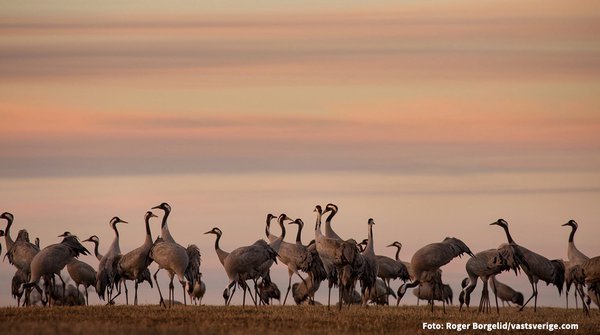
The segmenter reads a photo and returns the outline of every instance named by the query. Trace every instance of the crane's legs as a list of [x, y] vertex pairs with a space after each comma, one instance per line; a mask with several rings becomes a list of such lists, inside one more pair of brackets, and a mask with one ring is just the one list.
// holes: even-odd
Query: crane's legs
[[137, 296], [138, 288], [138, 284], [137, 280], [135, 280], [134, 289], [135, 293], [134, 294], [134, 305], [138, 305], [138, 294]]
[[[287, 289], [286, 293], [283, 303], [284, 306], [286, 303], [286, 301], [289, 293], [291, 289], [291, 285], [292, 275], [294, 274], [289, 274], [288, 286]], [[308, 289], [308, 286], [307, 287]]]
[[[235, 282], [231, 282], [228, 287], [227, 289], [229, 293], [229, 296], [227, 302], [226, 300], [226, 305], [229, 306], [236, 289], [236, 285], [237, 286]], [[233, 291], [231, 291], [231, 287], [233, 286]]]
[[186, 296], [186, 292], [185, 287], [186, 287], [186, 283], [184, 280], [182, 283], [181, 281], [183, 292], [184, 306], [187, 306]]
[[[532, 286], [533, 292], [531, 296], [524, 304], [519, 310], [520, 311], [522, 311], [527, 304], [528, 304], [531, 299], [535, 297], [535, 304], [537, 300], [537, 283], [534, 284], [533, 280], [532, 282], [531, 280], [531, 284]], [[534, 312], [536, 311], [536, 307], [534, 307]]]
[[85, 292], [86, 306], [89, 306], [89, 302], [88, 289], [89, 288], [85, 287]]
[[126, 280], [124, 278], [123, 283], [123, 285], [125, 289], [126, 301], [126, 305], [128, 305], [128, 289], [126, 284]]
[[157, 274], [160, 270], [159, 268], [154, 274], [153, 276], [154, 280], [159, 292], [160, 300], [159, 305], [160, 305], [166, 308], [167, 307], [164, 301], [160, 288], [157, 278]]
[[173, 277], [170, 278], [169, 289], [169, 308], [173, 306], [174, 304], [174, 290]]
[[[497, 312], [497, 314], [499, 314], [499, 310], [498, 299], [496, 286], [494, 284], [493, 291], [495, 297], [495, 301]], [[504, 306], [504, 303], [503, 304]]]
[[585, 302], [584, 301], [584, 294], [581, 285], [575, 285], [576, 293], [578, 292], [581, 298], [584, 312], [585, 315], [589, 317], [590, 313], [589, 309]]
[[480, 303], [479, 308], [479, 312], [489, 313], [490, 309], [490, 306], [489, 293], [487, 280], [483, 280], [483, 286]]

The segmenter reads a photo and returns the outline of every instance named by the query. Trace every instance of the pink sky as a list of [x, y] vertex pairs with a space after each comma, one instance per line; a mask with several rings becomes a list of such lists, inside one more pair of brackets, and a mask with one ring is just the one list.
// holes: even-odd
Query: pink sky
[[[383, 240], [376, 251], [391, 254], [383, 245], [398, 240], [405, 244], [405, 260], [420, 246], [453, 234], [479, 251], [502, 243], [502, 234], [486, 224], [503, 216], [515, 225], [515, 238], [553, 258], [565, 258], [567, 231], [559, 225], [574, 217], [583, 226], [578, 242], [591, 257], [600, 253], [592, 238], [600, 233], [596, 224], [600, 194], [600, 13], [598, 5], [585, 1], [482, 2], [474, 1], [346, 1], [287, 3], [269, 1], [207, 4], [118, 2], [106, 1], [100, 9], [95, 4], [64, 1], [42, 4], [27, 1], [3, 2], [0, 17], [0, 210], [16, 214], [15, 229], [26, 228], [47, 244], [66, 229], [83, 236], [96, 233], [106, 245], [112, 237], [105, 222], [117, 214], [139, 223], [146, 209], [166, 200], [175, 208], [174, 236], [200, 245], [214, 292], [209, 301], [218, 304], [222, 278], [212, 247], [212, 239], [201, 234], [218, 224], [226, 234], [223, 241], [228, 250], [261, 237], [263, 219], [267, 212], [284, 212], [313, 223], [312, 209], [317, 203], [339, 202], [342, 236], [357, 238], [366, 234], [365, 219], [374, 217]], [[141, 240], [139, 225], [124, 227], [123, 250], [135, 247]], [[8, 304], [7, 280], [0, 276], [0, 303]], [[448, 271], [450, 278], [461, 278], [464, 259]], [[534, 235], [541, 229], [552, 233], [542, 241]], [[561, 302], [548, 291], [546, 300], [555, 305]], [[516, 277], [516, 283], [527, 289], [526, 279]], [[13, 273], [4, 262], [1, 273]]]

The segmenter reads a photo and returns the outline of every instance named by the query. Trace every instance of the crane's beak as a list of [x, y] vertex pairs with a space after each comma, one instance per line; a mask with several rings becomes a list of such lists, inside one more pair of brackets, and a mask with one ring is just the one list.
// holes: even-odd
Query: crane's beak
[[570, 226], [571, 225], [570, 222], [567, 222], [567, 223], [560, 225], [563, 226]]
[[211, 231], [206, 232], [203, 234], [210, 234], [215, 232], [211, 230]]
[[494, 223], [490, 223], [490, 225], [498, 225], [498, 222], [492, 222]]
[[162, 209], [161, 205], [158, 205], [151, 208], [152, 209]]

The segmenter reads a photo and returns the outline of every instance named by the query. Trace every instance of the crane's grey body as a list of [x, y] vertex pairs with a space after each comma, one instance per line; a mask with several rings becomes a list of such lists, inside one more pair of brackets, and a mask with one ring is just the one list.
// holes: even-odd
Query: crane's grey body
[[378, 305], [389, 305], [389, 296], [396, 298], [395, 292], [390, 288], [389, 288], [383, 280], [379, 278], [377, 278], [373, 289], [368, 291], [367, 299], [368, 301]]
[[501, 282], [497, 280], [495, 275], [491, 275], [489, 279], [489, 285], [492, 289], [492, 293], [493, 291], [499, 300], [500, 299], [503, 303], [506, 302], [510, 305], [510, 303], [514, 303], [520, 306], [524, 304], [524, 297], [522, 293], [515, 290], [511, 287], [506, 284]]
[[196, 304], [194, 305], [202, 304], [202, 299], [206, 292], [206, 287], [205, 282], [201, 280], [201, 276], [195, 282], [193, 287], [188, 287], [188, 292], [190, 297], [190, 301], [194, 303]]
[[67, 265], [67, 270], [71, 278], [75, 283], [78, 293], [79, 291], [79, 286], [83, 285], [84, 290], [85, 294], [85, 302], [87, 306], [89, 304], [88, 289], [91, 286], [93, 286], [95, 290], [96, 278], [97, 274], [93, 267], [88, 264], [77, 259], [72, 259]]
[[433, 286], [429, 283], [421, 283], [418, 287], [412, 290], [415, 297], [419, 300], [425, 300], [429, 301], [433, 299], [433, 300], [443, 302], [451, 305], [453, 302], [453, 292], [451, 288], [448, 284], [442, 284], [442, 290], [435, 290], [435, 296], [433, 296]]
[[13, 242], [6, 252], [5, 258], [7, 257], [10, 263], [18, 269], [22, 271], [27, 275], [31, 274], [30, 273], [30, 266], [32, 261], [35, 256], [40, 250], [36, 245], [31, 243], [29, 237], [27, 230], [23, 229], [18, 232], [17, 239]]

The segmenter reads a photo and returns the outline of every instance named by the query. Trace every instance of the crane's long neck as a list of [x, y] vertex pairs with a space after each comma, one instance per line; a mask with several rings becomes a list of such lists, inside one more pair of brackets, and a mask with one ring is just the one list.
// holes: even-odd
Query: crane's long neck
[[573, 225], [574, 226], [570, 226], [572, 227], [571, 233], [570, 233], [568, 242], [571, 244], [574, 243], [574, 238], [577, 228], [577, 227]]
[[330, 214], [327, 217], [325, 223], [325, 235], [328, 237], [333, 237], [338, 235], [332, 230], [331, 223], [332, 218], [336, 215], [337, 211], [334, 209], [332, 209]]
[[115, 233], [115, 236], [112, 243], [110, 247], [110, 251], [118, 254], [122, 252], [120, 250], [119, 237], [119, 233], [115, 222], [112, 226], [113, 229]]
[[174, 239], [170, 233], [167, 223], [167, 220], [170, 214], [170, 210], [165, 210], [164, 217], [163, 215], [161, 226], [161, 234], [164, 241], [175, 243]]
[[266, 237], [270, 240], [271, 240], [270, 224], [271, 224], [272, 217], [269, 215], [268, 217], [267, 215], [265, 230]]
[[322, 219], [322, 212], [319, 207], [318, 211], [317, 209], [317, 214], [315, 226], [315, 231], [319, 230], [320, 231]]
[[401, 252], [401, 247], [398, 245], [396, 244], [394, 245], [397, 249], [395, 256], [395, 260], [397, 261], [401, 260], [399, 258], [400, 250]]
[[223, 264], [224, 266], [225, 260], [229, 254], [230, 253], [226, 252], [220, 248], [219, 243], [221, 238], [221, 234], [216, 234], [215, 246], [215, 250], [219, 259], [222, 265]]
[[10, 235], [10, 229], [12, 225], [13, 221], [13, 219], [11, 218], [7, 218], [7, 225], [5, 231], [5, 241], [7, 249], [7, 250], [11, 250], [13, 243], [14, 245], [14, 241]]
[[317, 210], [317, 216], [315, 226], [315, 238], [316, 240], [323, 236], [321, 229], [322, 217], [322, 211], [320, 207], [318, 207]]
[[275, 238], [271, 240], [270, 245], [276, 252], [278, 252], [285, 236], [286, 232], [285, 226], [284, 223], [285, 218], [281, 216], [278, 220], [279, 225], [282, 231], [280, 236]]
[[146, 216], [145, 221], [146, 235], [144, 245], [153, 245], [153, 241], [150, 228], [150, 216]]
[[278, 220], [279, 225], [281, 229], [281, 234], [280, 239], [283, 240], [286, 234], [286, 230], [285, 226], [284, 221], [285, 220], [282, 219]]
[[99, 242], [95, 241], [93, 241], [94, 245], [94, 251], [96, 258], [100, 261], [103, 257], [104, 256], [99, 253]]
[[364, 251], [370, 254], [374, 254], [374, 248], [373, 231], [372, 224], [369, 224], [368, 237], [368, 239], [367, 244]]
[[510, 234], [509, 229], [507, 225], [502, 225], [503, 230], [504, 229], [508, 242], [508, 243], [512, 244], [516, 244], [511, 235]]
[[298, 244], [302, 244], [301, 237], [303, 226], [303, 224], [301, 223], [298, 224], [298, 229], [296, 237], [296, 243]]
[[337, 215], [337, 210], [333, 208], [325, 220], [325, 236], [332, 238], [341, 239], [339, 235], [335, 233], [331, 227], [331, 218], [332, 220], [336, 213]]

